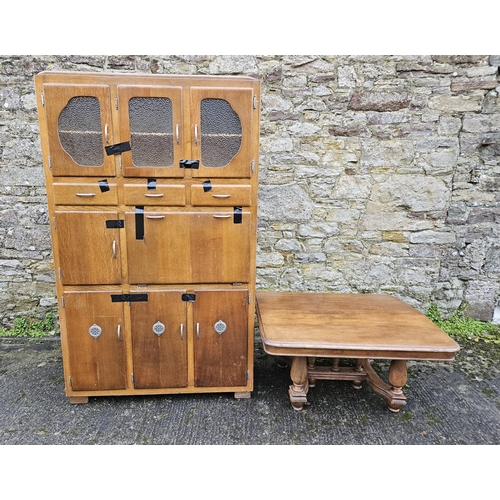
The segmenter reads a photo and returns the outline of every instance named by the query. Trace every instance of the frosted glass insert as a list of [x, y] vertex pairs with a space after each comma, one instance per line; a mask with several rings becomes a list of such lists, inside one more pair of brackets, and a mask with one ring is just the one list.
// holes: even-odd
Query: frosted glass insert
[[228, 165], [238, 152], [241, 146], [242, 138], [242, 131], [241, 122], [238, 116], [228, 102], [222, 99], [203, 99], [201, 102], [200, 115], [201, 113], [201, 162], [206, 167], [222, 167]]
[[129, 112], [131, 139], [132, 161], [135, 166], [172, 166], [174, 159], [173, 121], [172, 102], [167, 98], [141, 98], [130, 98], [129, 105]]
[[96, 97], [88, 96], [72, 97], [65, 108], [61, 111], [58, 121], [58, 132], [60, 143], [68, 155], [70, 155], [74, 162], [82, 166], [102, 166], [104, 162], [104, 157], [101, 124], [100, 107], [99, 101]]

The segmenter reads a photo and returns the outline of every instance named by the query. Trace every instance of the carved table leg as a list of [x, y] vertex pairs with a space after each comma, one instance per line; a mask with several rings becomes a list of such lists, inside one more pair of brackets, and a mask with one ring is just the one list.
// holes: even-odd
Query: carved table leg
[[290, 401], [294, 409], [298, 411], [302, 410], [303, 406], [307, 402], [308, 382], [308, 378], [307, 361], [305, 357], [293, 357], [290, 374], [293, 384], [289, 386], [289, 395]]
[[[363, 360], [361, 359], [356, 359], [356, 364], [355, 371], [358, 372], [362, 372], [364, 371], [363, 366]], [[359, 391], [362, 387], [362, 381], [360, 380], [354, 380], [352, 383], [353, 388]]]
[[407, 369], [405, 360], [392, 360], [389, 371], [388, 378], [391, 385], [390, 390], [393, 396], [391, 402], [389, 402], [389, 409], [394, 412], [398, 412], [402, 405], [406, 404], [406, 398], [401, 388], [407, 383]]
[[400, 407], [406, 404], [406, 397], [401, 389], [405, 384], [407, 380], [406, 360], [392, 360], [389, 371], [389, 381], [391, 385], [387, 384], [376, 374], [368, 360], [363, 360], [362, 365], [367, 374], [367, 382], [374, 391], [382, 396], [388, 403], [389, 410], [393, 412], [399, 412]]

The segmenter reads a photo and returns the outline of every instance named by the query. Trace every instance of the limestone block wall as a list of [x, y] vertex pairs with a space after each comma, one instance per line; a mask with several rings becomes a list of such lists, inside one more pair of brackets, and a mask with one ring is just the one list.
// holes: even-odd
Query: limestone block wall
[[500, 321], [500, 56], [484, 55], [470, 56], [123, 56], [0, 56], [0, 324], [9, 326], [17, 315], [40, 317], [48, 310], [56, 310], [54, 279], [33, 76], [42, 70], [106, 71], [189, 74], [236, 74], [256, 76], [262, 80], [262, 110], [257, 271], [259, 289], [394, 294], [424, 312], [433, 301], [448, 315], [462, 305], [477, 319]]

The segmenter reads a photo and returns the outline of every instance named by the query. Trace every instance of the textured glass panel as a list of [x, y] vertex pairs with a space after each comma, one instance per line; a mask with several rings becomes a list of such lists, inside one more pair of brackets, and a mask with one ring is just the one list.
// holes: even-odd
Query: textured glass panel
[[201, 118], [201, 158], [202, 164], [206, 167], [222, 167], [228, 165], [238, 152], [241, 146], [242, 138], [242, 131], [241, 122], [238, 116], [228, 102], [222, 99], [202, 99], [200, 108]]
[[104, 156], [102, 138], [100, 107], [99, 100], [95, 97], [87, 96], [73, 97], [61, 112], [58, 121], [58, 129], [59, 139], [63, 148], [77, 164], [84, 166], [102, 166], [104, 162]]
[[165, 98], [147, 98], [132, 98], [129, 102], [129, 110], [131, 139], [132, 161], [135, 166], [172, 166], [174, 159], [173, 116], [171, 99]]

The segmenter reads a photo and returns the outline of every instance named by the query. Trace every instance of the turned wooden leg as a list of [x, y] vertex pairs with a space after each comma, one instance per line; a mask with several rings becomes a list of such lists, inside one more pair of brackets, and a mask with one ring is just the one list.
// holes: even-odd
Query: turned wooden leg
[[314, 373], [316, 357], [309, 357], [307, 358], [308, 374], [308, 379], [309, 387], [315, 387], [315, 384], [316, 380], [314, 377]]
[[294, 409], [298, 411], [302, 410], [303, 406], [307, 402], [308, 382], [308, 378], [307, 361], [305, 357], [293, 357], [290, 374], [293, 384], [289, 386], [289, 395], [290, 401]]
[[339, 366], [340, 358], [333, 358], [332, 368], [332, 371], [337, 372], [339, 371]]
[[[356, 359], [356, 364], [355, 371], [358, 372], [362, 372], [364, 371], [363, 366], [363, 360], [361, 359]], [[362, 387], [362, 381], [358, 379], [359, 380], [354, 380], [352, 383], [353, 388], [359, 391]]]
[[406, 403], [406, 398], [403, 393], [402, 388], [407, 383], [407, 369], [405, 360], [392, 360], [389, 370], [388, 379], [391, 385], [390, 391], [393, 396], [392, 401], [388, 405], [390, 410], [397, 413], [402, 405], [400, 402], [403, 397]]

